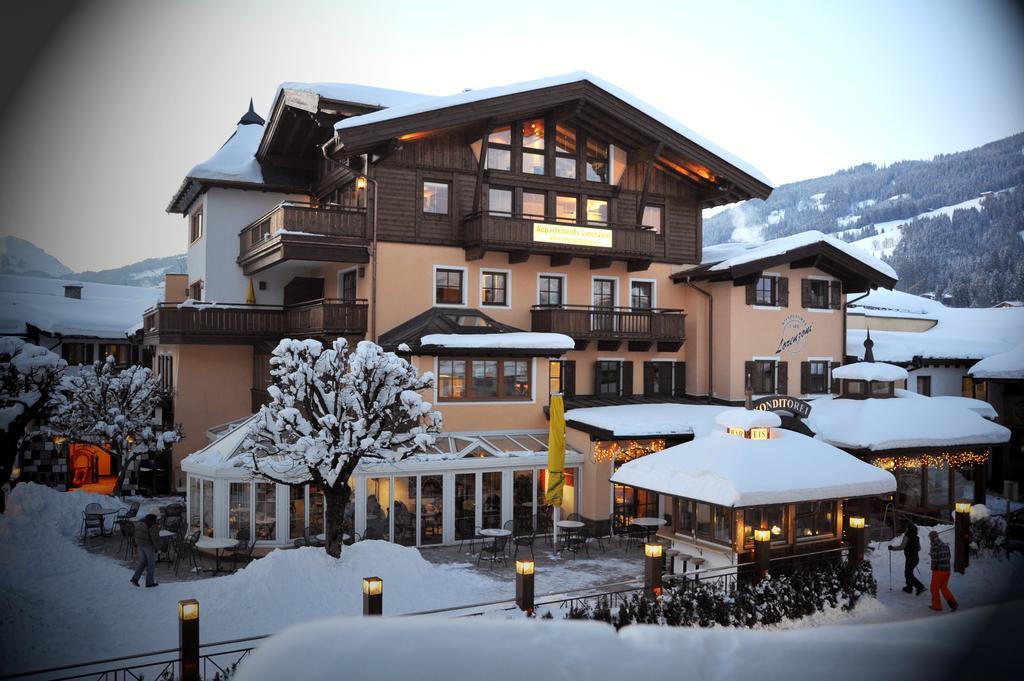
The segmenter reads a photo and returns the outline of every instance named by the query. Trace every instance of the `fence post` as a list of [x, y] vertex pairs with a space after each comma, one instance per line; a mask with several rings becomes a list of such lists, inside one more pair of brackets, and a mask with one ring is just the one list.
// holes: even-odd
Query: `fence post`
[[178, 604], [179, 624], [179, 648], [181, 672], [181, 681], [200, 681], [199, 668], [199, 604], [196, 599], [180, 600]]
[[663, 554], [663, 546], [659, 543], [645, 543], [645, 577], [644, 582], [645, 592], [649, 595], [656, 596], [661, 594], [662, 588]]
[[963, 575], [969, 563], [969, 543], [971, 502], [967, 501], [959, 501], [955, 504], [954, 525], [954, 570]]
[[771, 531], [768, 529], [756, 529], [753, 531], [754, 543], [754, 556], [757, 570], [756, 568], [754, 583], [758, 583], [763, 579], [768, 576], [770, 569], [770, 555]]
[[858, 564], [864, 560], [865, 546], [865, 519], [860, 516], [850, 516], [849, 521], [849, 531], [853, 564]]

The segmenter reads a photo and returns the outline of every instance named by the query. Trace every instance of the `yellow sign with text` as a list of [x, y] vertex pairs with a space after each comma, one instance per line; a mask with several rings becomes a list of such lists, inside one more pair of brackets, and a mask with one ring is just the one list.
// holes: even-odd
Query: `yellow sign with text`
[[563, 244], [588, 247], [613, 248], [613, 232], [609, 229], [560, 224], [539, 223], [535, 222], [533, 226], [533, 242], [539, 242]]

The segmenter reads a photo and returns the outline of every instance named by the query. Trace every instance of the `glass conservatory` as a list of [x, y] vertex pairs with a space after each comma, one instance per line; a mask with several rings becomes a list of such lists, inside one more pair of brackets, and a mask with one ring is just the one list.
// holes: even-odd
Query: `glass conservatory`
[[[351, 478], [352, 501], [345, 510], [345, 531], [352, 539], [383, 539], [409, 546], [429, 546], [455, 543], [474, 536], [476, 528], [497, 528], [512, 520], [520, 527], [533, 525], [544, 504], [548, 434], [544, 430], [491, 433], [444, 433], [428, 451], [396, 463], [362, 463]], [[211, 537], [227, 537], [244, 540], [254, 536], [259, 547], [288, 546], [307, 533], [312, 536], [324, 532], [324, 496], [314, 485], [291, 487], [253, 478], [249, 458], [242, 449], [251, 417], [210, 430], [211, 444], [183, 459], [182, 468], [188, 479], [187, 503], [191, 528]], [[577, 483], [583, 455], [567, 449], [562, 515], [573, 513], [580, 507], [580, 487]]]

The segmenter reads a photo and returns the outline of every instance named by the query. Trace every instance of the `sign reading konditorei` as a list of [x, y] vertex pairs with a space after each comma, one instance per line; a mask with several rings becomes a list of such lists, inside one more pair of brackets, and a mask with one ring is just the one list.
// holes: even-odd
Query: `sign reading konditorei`
[[535, 222], [533, 226], [533, 242], [553, 243], [588, 247], [613, 248], [613, 230], [599, 228], [562, 224], [539, 223]]
[[752, 405], [754, 409], [766, 411], [773, 411], [780, 410], [787, 411], [802, 418], [809, 416], [811, 409], [811, 404], [805, 401], [794, 397], [781, 395], [776, 395], [758, 399], [753, 401]]
[[812, 332], [814, 326], [800, 315], [788, 315], [783, 320], [781, 326], [781, 338], [776, 353], [787, 352], [793, 354], [797, 353], [808, 335]]

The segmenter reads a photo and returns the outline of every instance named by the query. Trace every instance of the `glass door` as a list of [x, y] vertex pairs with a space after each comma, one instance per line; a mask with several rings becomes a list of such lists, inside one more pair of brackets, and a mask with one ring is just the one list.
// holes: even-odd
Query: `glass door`
[[477, 505], [476, 500], [476, 473], [456, 473], [455, 478], [455, 505], [454, 514], [455, 530], [454, 539], [459, 541], [472, 539], [475, 535]]
[[592, 279], [592, 305], [594, 309], [591, 316], [591, 330], [598, 331], [614, 331], [614, 323], [615, 317], [614, 310], [616, 298], [616, 281], [612, 279]]
[[356, 298], [357, 284], [357, 270], [352, 269], [339, 273], [339, 277], [338, 296], [341, 301], [346, 302], [355, 302]]

